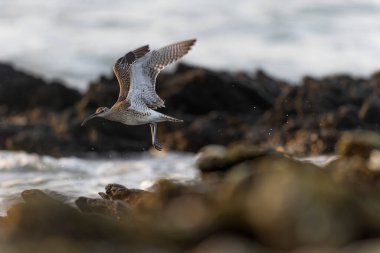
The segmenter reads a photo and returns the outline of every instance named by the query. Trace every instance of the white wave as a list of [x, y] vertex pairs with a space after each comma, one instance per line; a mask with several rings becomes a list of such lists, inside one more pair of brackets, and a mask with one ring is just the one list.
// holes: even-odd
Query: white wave
[[88, 159], [73, 157], [55, 158], [47, 156], [41, 156], [22, 152], [0, 151], [0, 213], [4, 212], [9, 206], [19, 200], [19, 195], [23, 190], [35, 188], [57, 192], [69, 197], [69, 201], [72, 201], [81, 195], [96, 197], [98, 192], [103, 191], [105, 186], [110, 183], [119, 183], [131, 188], [147, 189], [156, 181], [161, 178], [167, 178], [182, 181], [196, 180], [198, 177], [198, 172], [194, 167], [194, 161], [195, 157], [193, 154], [172, 152], [161, 155], [148, 153], [129, 155], [125, 158], [93, 159]]
[[[194, 166], [197, 155], [189, 153], [174, 152], [164, 153], [151, 153], [147, 152], [135, 154], [129, 154], [123, 158], [115, 158], [111, 157], [107, 158], [96, 159], [72, 157], [55, 158], [48, 156], [41, 156], [34, 154], [29, 154], [24, 152], [6, 151], [0, 151], [0, 215], [3, 215], [8, 208], [13, 204], [21, 200], [20, 195], [23, 190], [36, 188], [44, 190], [56, 196], [63, 196], [59, 198], [71, 204], [78, 196], [98, 197], [98, 192], [104, 191], [104, 187], [110, 183], [118, 183], [126, 186], [130, 188], [147, 189], [151, 187], [153, 183], [162, 178], [172, 179], [184, 182], [199, 180], [200, 176], [199, 172]], [[313, 163], [321, 167], [334, 160], [337, 156], [318, 156], [313, 157], [298, 158], [299, 160]]]
[[130, 1], [116, 0], [109, 2], [100, 0], [82, 1], [36, 0], [32, 1], [14, 0], [10, 1], [0, 0], [0, 59], [13, 62], [25, 69], [30, 70], [49, 78], [60, 78], [83, 90], [86, 86], [89, 80], [94, 80], [100, 73], [111, 74], [111, 65], [121, 55], [134, 48], [149, 42], [153, 48], [178, 40], [194, 37], [198, 38], [198, 44], [184, 60], [191, 63], [216, 68], [252, 70], [256, 68], [262, 68], [279, 77], [294, 80], [305, 74], [318, 75], [341, 72], [365, 75], [379, 69], [380, 43], [380, 1], [364, 0], [325, 0], [317, 1], [289, 0], [285, 2], [254, 0], [207, 0], [182, 1], [168, 0]]
[[336, 160], [340, 157], [336, 155], [321, 155], [319, 156], [306, 157], [302, 157], [294, 158], [300, 161], [311, 163], [320, 167], [323, 167]]

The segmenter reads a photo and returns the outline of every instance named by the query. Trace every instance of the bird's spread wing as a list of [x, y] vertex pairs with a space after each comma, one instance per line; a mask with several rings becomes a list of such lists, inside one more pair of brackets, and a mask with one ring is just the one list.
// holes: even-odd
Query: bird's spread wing
[[119, 85], [119, 94], [117, 102], [118, 102], [122, 101], [126, 99], [129, 91], [131, 80], [130, 82], [131, 76], [131, 65], [138, 59], [142, 57], [148, 53], [149, 51], [149, 47], [150, 46], [146, 45], [129, 52], [122, 57], [118, 59], [114, 65], [113, 66], [113, 71], [118, 81]]
[[133, 69], [132, 72], [138, 74], [142, 75], [142, 81], [136, 82], [132, 80], [132, 85], [130, 95], [131, 98], [137, 98], [141, 100], [150, 108], [164, 107], [164, 101], [156, 94], [155, 87], [156, 79], [161, 70], [162, 70], [168, 65], [179, 59], [188, 53], [188, 52], [194, 44], [196, 40], [192, 39], [171, 44], [156, 50], [154, 50], [133, 65]]
[[193, 40], [188, 40], [175, 43], [161, 48], [157, 50], [152, 51], [151, 57], [149, 59], [144, 65], [144, 67], [151, 80], [153, 87], [155, 88], [156, 79], [161, 70], [163, 70], [166, 66], [175, 61], [176, 61], [188, 53], [188, 52], [194, 44], [196, 40], [192, 39]]

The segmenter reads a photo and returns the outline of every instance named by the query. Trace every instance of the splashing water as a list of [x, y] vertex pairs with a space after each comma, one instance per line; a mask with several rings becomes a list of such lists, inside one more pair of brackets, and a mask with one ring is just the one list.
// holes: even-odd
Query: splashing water
[[4, 213], [10, 205], [20, 200], [20, 194], [23, 190], [35, 188], [52, 191], [57, 195], [62, 195], [63, 201], [72, 202], [79, 196], [98, 197], [97, 193], [104, 190], [105, 186], [110, 183], [119, 183], [131, 188], [147, 189], [157, 180], [161, 178], [167, 178], [182, 181], [189, 181], [198, 179], [199, 175], [194, 166], [194, 162], [196, 158], [194, 154], [174, 152], [163, 154], [151, 154], [147, 152], [139, 154], [129, 154], [125, 158], [99, 159], [89, 159], [73, 157], [55, 158], [48, 156], [42, 156], [22, 152], [0, 151], [0, 213]]

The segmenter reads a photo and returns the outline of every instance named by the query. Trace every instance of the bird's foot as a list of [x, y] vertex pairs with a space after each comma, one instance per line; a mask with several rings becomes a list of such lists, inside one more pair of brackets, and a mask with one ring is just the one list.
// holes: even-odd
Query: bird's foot
[[156, 150], [161, 151], [162, 150], [162, 146], [161, 145], [158, 141], [154, 141], [156, 142], [153, 142], [153, 146]]

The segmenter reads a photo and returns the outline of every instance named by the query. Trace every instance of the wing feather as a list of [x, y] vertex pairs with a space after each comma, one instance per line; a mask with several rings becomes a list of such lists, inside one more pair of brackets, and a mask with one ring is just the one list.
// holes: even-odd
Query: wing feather
[[196, 41], [196, 39], [189, 40], [183, 41], [168, 45], [157, 50], [152, 51], [152, 55], [146, 63], [144, 67], [145, 67], [150, 78], [153, 86], [155, 88], [156, 79], [159, 73], [168, 65], [176, 61], [182, 57], [187, 54]]
[[164, 102], [157, 94], [155, 88], [156, 83], [156, 79], [161, 70], [162, 70], [168, 65], [179, 59], [185, 55], [189, 51], [196, 41], [195, 39], [192, 39], [171, 44], [156, 50], [154, 50], [147, 55], [146, 59], [139, 64], [134, 65], [136, 72], [140, 72], [137, 68], [142, 68], [142, 75], [147, 79], [145, 82], [137, 84], [133, 89], [135, 94], [130, 97], [137, 97], [143, 100], [146, 105], [150, 108], [155, 109], [158, 107], [164, 107]]
[[145, 45], [127, 53], [123, 57], [119, 58], [113, 66], [113, 71], [118, 81], [119, 85], [119, 95], [117, 101], [118, 102], [125, 100], [127, 98], [131, 84], [131, 65], [138, 59], [142, 57], [147, 54], [150, 50], [148, 45]]

